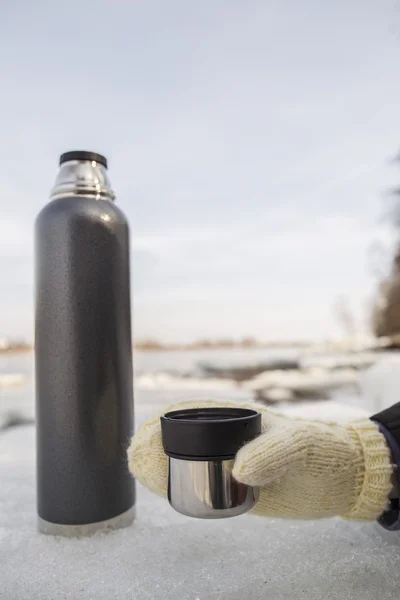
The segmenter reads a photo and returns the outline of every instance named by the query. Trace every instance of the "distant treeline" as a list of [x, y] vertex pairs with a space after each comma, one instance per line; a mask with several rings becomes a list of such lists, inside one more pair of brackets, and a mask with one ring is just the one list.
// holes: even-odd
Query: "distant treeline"
[[14, 353], [31, 351], [33, 348], [33, 346], [27, 343], [23, 342], [6, 342], [0, 339], [0, 354], [9, 353]]
[[[195, 341], [188, 343], [165, 343], [155, 340], [139, 340], [134, 343], [134, 349], [141, 351], [175, 351], [192, 350], [215, 349], [236, 349], [277, 348], [297, 347], [302, 348], [310, 346], [310, 342], [302, 341], [277, 341], [263, 342], [251, 337], [245, 337], [239, 340], [225, 339], [226, 338], [212, 340], [204, 339]], [[25, 352], [34, 350], [34, 346], [24, 342], [5, 342], [0, 340], [0, 353], [12, 353]]]
[[309, 346], [309, 342], [301, 341], [277, 341], [265, 342], [259, 341], [252, 337], [245, 337], [239, 340], [225, 339], [226, 338], [211, 340], [205, 339], [187, 343], [163, 343], [156, 340], [149, 340], [137, 341], [134, 345], [135, 349], [142, 351], [147, 351], [168, 350], [172, 351], [183, 350], [222, 349], [248, 348], [272, 348], [295, 347], [304, 347]]

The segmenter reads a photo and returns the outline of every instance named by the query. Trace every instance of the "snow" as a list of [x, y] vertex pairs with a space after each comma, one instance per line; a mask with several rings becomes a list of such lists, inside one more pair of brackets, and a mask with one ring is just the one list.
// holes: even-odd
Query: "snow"
[[374, 600], [378, 597], [388, 600], [398, 598], [400, 537], [383, 531], [377, 524], [358, 524], [335, 519], [316, 522], [283, 522], [246, 515], [225, 521], [209, 522], [186, 518], [173, 511], [166, 502], [138, 485], [138, 516], [134, 525], [128, 529], [80, 540], [67, 540], [43, 536], [35, 532], [34, 479], [34, 430], [32, 426], [7, 431], [0, 438], [0, 475], [2, 490], [0, 505], [0, 563], [2, 567], [0, 598], [6, 600], [52, 600], [56, 599], [87, 600], [133, 599], [138, 600], [190, 600], [199, 599], [244, 600], [262, 599], [281, 600], [291, 599], [306, 600]]
[[353, 353], [355, 352], [343, 353], [344, 352], [336, 354], [321, 354], [317, 355], [310, 353], [302, 357], [300, 361], [302, 369], [317, 366], [324, 367], [328, 369], [351, 367], [357, 368], [367, 367], [375, 363], [377, 358], [377, 352], [361, 352]]
[[[281, 521], [246, 515], [232, 519], [211, 522], [187, 518], [173, 511], [166, 501], [157, 497], [138, 485], [137, 520], [131, 528], [80, 540], [69, 540], [44, 536], [36, 533], [34, 450], [35, 428], [31, 425], [12, 428], [0, 433], [0, 600], [11, 600], [159, 600], [265, 600], [386, 600], [397, 599], [400, 585], [400, 534], [386, 532], [375, 523], [363, 524], [337, 519], [309, 522]], [[325, 419], [346, 419], [370, 413], [372, 405], [378, 401], [385, 405], [400, 395], [400, 360], [378, 364], [366, 374], [362, 384], [369, 399], [366, 406], [360, 397], [341, 397], [341, 401], [289, 405], [283, 409], [294, 414]], [[184, 390], [170, 391], [147, 390], [140, 392], [137, 404], [137, 424], [185, 394]], [[212, 396], [244, 398], [242, 392], [220, 391]]]
[[224, 390], [230, 390], [236, 386], [236, 382], [228, 379], [187, 377], [183, 377], [172, 375], [168, 373], [159, 372], [157, 373], [148, 373], [140, 375], [135, 379], [135, 384], [138, 389], [149, 390], [157, 389], [168, 390], [177, 390], [177, 389], [205, 391]]
[[372, 412], [377, 412], [394, 404], [400, 402], [400, 354], [395, 353], [381, 358], [371, 367], [367, 370], [360, 374], [359, 381], [360, 390], [364, 400], [366, 408]]
[[3, 387], [8, 387], [24, 385], [25, 381], [26, 383], [26, 378], [23, 374], [19, 373], [9, 373], [7, 374], [0, 374], [0, 388]]
[[323, 391], [331, 388], [357, 384], [357, 374], [355, 370], [351, 369], [342, 369], [335, 371], [331, 371], [319, 367], [310, 369], [304, 372], [297, 370], [277, 370], [264, 372], [247, 381], [242, 384], [244, 388], [252, 391], [263, 390], [270, 388], [280, 388], [298, 391], [308, 391], [312, 392], [318, 390]]
[[[368, 415], [367, 411], [363, 408], [357, 406], [352, 397], [346, 399], [343, 395], [342, 402], [330, 401], [307, 402], [301, 403], [291, 403], [287, 405], [282, 404], [278, 407], [270, 409], [279, 412], [283, 412], [289, 415], [299, 417], [319, 420], [340, 422], [352, 419], [357, 419]], [[355, 405], [350, 405], [352, 400]], [[346, 401], [349, 403], [344, 403]]]

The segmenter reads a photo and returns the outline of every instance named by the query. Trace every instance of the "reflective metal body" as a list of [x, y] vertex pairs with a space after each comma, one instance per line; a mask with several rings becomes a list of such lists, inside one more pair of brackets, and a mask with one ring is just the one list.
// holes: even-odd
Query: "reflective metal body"
[[259, 496], [259, 489], [250, 487], [235, 480], [232, 475], [233, 460], [219, 461], [190, 461], [177, 459], [169, 457], [168, 490], [168, 498], [171, 505], [175, 510], [187, 516], [208, 519], [214, 519], [238, 516], [251, 510], [257, 503]]
[[80, 525], [66, 525], [49, 522], [38, 517], [37, 526], [38, 532], [46, 535], [57, 536], [72, 538], [89, 537], [98, 533], [105, 533], [128, 527], [132, 524], [136, 516], [136, 508], [134, 506], [125, 512], [110, 519], [104, 521]]
[[65, 197], [70, 197], [76, 195], [90, 197], [98, 200], [102, 199], [107, 200], [115, 200], [115, 195], [111, 187], [106, 168], [100, 163], [95, 161], [79, 160], [71, 160], [61, 165], [53, 188], [50, 197], [52, 200]]

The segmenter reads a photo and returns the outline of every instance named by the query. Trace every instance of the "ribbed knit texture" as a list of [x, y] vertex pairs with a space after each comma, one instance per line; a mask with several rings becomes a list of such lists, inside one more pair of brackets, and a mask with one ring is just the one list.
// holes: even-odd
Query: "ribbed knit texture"
[[[352, 421], [346, 424], [326, 423], [286, 417], [272, 412], [260, 405], [229, 402], [201, 401], [180, 403], [168, 408], [165, 412], [182, 408], [216, 406], [226, 407], [239, 406], [258, 410], [262, 415], [262, 434], [239, 450], [233, 468], [233, 474], [239, 481], [261, 488], [260, 499], [253, 512], [260, 515], [289, 518], [310, 519], [338, 516], [359, 520], [375, 520], [387, 507], [391, 484], [392, 467], [389, 449], [383, 436], [374, 423], [367, 419]], [[159, 415], [143, 424], [134, 437], [128, 450], [129, 467], [133, 475], [153, 492], [166, 497], [167, 490], [167, 459], [162, 447]]]
[[370, 520], [381, 514], [389, 506], [388, 497], [392, 488], [392, 476], [394, 467], [391, 463], [391, 453], [383, 434], [379, 432], [378, 426], [367, 419], [354, 422], [349, 426], [349, 430], [358, 438], [362, 448], [362, 456], [364, 465], [357, 474], [357, 480], [355, 488], [356, 501], [352, 508], [346, 516], [353, 519], [362, 520]]

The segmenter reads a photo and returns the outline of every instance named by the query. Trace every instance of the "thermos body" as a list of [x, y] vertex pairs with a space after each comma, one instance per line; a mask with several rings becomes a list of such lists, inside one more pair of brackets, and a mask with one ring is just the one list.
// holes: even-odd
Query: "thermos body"
[[[88, 532], [106, 527], [123, 526], [132, 523], [135, 500], [134, 482], [128, 471], [126, 449], [133, 431], [133, 380], [130, 294], [129, 225], [123, 213], [106, 194], [107, 186], [97, 195], [84, 187], [83, 193], [76, 179], [75, 187], [57, 182], [53, 192], [53, 198], [38, 215], [35, 228], [36, 292], [35, 337], [37, 445], [37, 505], [40, 530], [51, 533]], [[87, 153], [69, 153], [80, 157], [62, 162], [68, 172], [64, 179], [81, 170], [81, 181], [99, 180], [98, 171], [105, 171], [105, 165], [84, 158]]]

